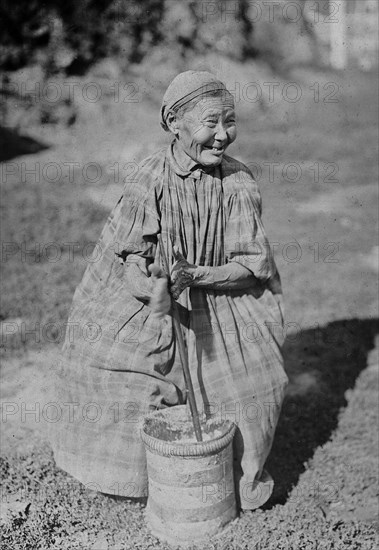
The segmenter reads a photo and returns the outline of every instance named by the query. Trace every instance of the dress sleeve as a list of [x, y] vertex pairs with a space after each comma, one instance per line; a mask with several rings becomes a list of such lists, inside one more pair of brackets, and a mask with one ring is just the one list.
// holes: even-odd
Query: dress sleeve
[[117, 246], [125, 259], [127, 255], [132, 254], [140, 256], [150, 260], [154, 260], [156, 250], [157, 236], [160, 230], [160, 226], [159, 213], [156, 204], [154, 188], [144, 194], [137, 193], [129, 194], [128, 189], [124, 189], [124, 193], [121, 199], [120, 210], [117, 220], [117, 225], [115, 229], [115, 234], [117, 238]]
[[109, 216], [97, 243], [82, 280], [81, 289], [87, 295], [99, 292], [101, 288], [108, 286], [113, 276], [120, 277], [120, 261], [119, 254], [125, 261], [129, 255], [134, 257], [138, 256], [147, 261], [147, 263], [154, 261], [156, 251], [157, 235], [160, 230], [160, 217], [154, 182], [149, 174], [144, 178], [142, 173], [138, 181], [129, 183], [125, 186], [122, 195]]
[[152, 156], [144, 161], [139, 168], [135, 180], [126, 182], [120, 199], [111, 214], [100, 238], [100, 242], [106, 246], [112, 245], [114, 251], [125, 256], [131, 254], [138, 255], [148, 259], [154, 259], [156, 249], [157, 235], [160, 231], [160, 214], [157, 196], [162, 176], [160, 157]]
[[264, 280], [269, 279], [275, 275], [277, 270], [275, 264], [268, 240], [266, 236], [261, 218], [261, 196], [258, 187], [252, 178], [246, 179], [245, 173], [245, 181], [229, 197], [227, 203], [227, 216], [225, 236], [225, 253], [227, 262], [238, 262], [250, 270], [256, 278]]

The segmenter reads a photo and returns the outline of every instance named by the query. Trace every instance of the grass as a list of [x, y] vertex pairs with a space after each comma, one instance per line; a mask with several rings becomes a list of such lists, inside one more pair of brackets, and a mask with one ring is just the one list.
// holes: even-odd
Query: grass
[[[377, 303], [373, 298], [378, 279], [370, 263], [377, 228], [375, 142], [377, 131], [375, 112], [376, 89], [371, 75], [359, 75], [359, 89], [354, 78], [338, 79], [341, 91], [338, 104], [319, 104], [309, 101], [291, 106], [283, 102], [271, 108], [283, 118], [249, 111], [251, 105], [241, 105], [240, 137], [232, 153], [247, 162], [252, 160], [263, 169], [261, 182], [266, 230], [276, 246], [276, 257], [282, 276], [286, 299], [288, 336], [284, 352], [291, 382], [267, 467], [276, 480], [275, 493], [262, 510], [244, 514], [220, 540], [210, 542], [204, 549], [234, 550], [351, 549], [371, 550], [378, 545], [377, 500], [377, 394], [373, 352], [377, 344]], [[9, 364], [16, 357], [39, 352], [41, 360], [51, 347], [56, 353], [61, 345], [72, 296], [86, 266], [90, 252], [110, 211], [109, 203], [90, 200], [90, 196], [106, 197], [108, 190], [122, 188], [121, 183], [116, 185], [109, 168], [118, 154], [111, 147], [121, 144], [118, 153], [128, 151], [138, 161], [159, 144], [159, 132], [151, 129], [151, 120], [156, 120], [157, 107], [153, 101], [142, 105], [108, 105], [108, 112], [99, 111], [93, 132], [81, 121], [62, 138], [50, 131], [50, 139], [56, 139], [57, 147], [11, 160], [17, 169], [2, 182], [2, 297], [1, 308], [3, 360]], [[5, 519], [1, 538], [2, 548], [73, 549], [162, 549], [166, 548], [147, 532], [141, 505], [130, 501], [117, 501], [86, 489], [55, 466], [48, 445], [33, 435], [27, 445], [10, 449], [13, 432], [4, 425], [5, 443], [1, 464], [3, 481], [2, 501], [10, 515]], [[79, 160], [73, 181], [63, 176], [53, 183], [44, 177], [37, 184], [33, 175], [20, 176], [23, 166], [28, 168], [58, 159]], [[91, 185], [83, 176], [82, 165], [95, 159], [103, 169], [100, 181]], [[302, 168], [300, 181], [291, 184], [283, 175], [282, 167], [293, 161]], [[298, 74], [304, 89], [317, 79], [321, 82], [337, 80], [336, 74]], [[140, 141], [148, 145], [136, 149], [133, 135], [125, 135], [125, 129], [141, 120]], [[301, 257], [295, 263], [285, 253], [288, 242], [300, 245]], [[337, 182], [328, 183], [324, 163], [337, 163]], [[279, 167], [270, 183], [265, 162], [277, 162]], [[314, 182], [313, 163], [320, 163], [320, 181]], [[47, 129], [36, 128], [36, 135], [46, 142]], [[326, 246], [337, 243], [336, 256], [327, 256], [333, 249]], [[112, 141], [106, 142], [107, 128], [112, 128]], [[67, 144], [74, 136], [80, 147]], [[104, 151], [113, 151], [109, 163]]]

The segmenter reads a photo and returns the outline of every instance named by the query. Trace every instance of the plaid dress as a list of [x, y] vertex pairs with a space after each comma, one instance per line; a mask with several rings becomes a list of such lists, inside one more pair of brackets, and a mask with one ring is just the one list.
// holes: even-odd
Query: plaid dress
[[[174, 260], [172, 250], [175, 244], [191, 264], [217, 266], [237, 261], [252, 271], [258, 280], [250, 289], [221, 291], [188, 287], [179, 298], [178, 303], [197, 403], [200, 412], [233, 420], [238, 427], [234, 443], [236, 489], [240, 507], [251, 510], [260, 506], [270, 497], [274, 483], [263, 467], [271, 447], [287, 381], [280, 350], [283, 339], [280, 279], [261, 223], [261, 201], [259, 191], [249, 170], [241, 163], [225, 155], [221, 164], [211, 170], [199, 168], [185, 171], [176, 163], [171, 145], [167, 150], [161, 150], [143, 162], [134, 181], [126, 184], [122, 195], [109, 217], [82, 280], [75, 293], [67, 327], [66, 339], [55, 370], [57, 397], [61, 410], [60, 420], [53, 425], [52, 442], [57, 465], [91, 488], [107, 493], [131, 497], [147, 496], [147, 474], [144, 450], [139, 433], [139, 422], [143, 415], [159, 408], [179, 404], [185, 400], [185, 386], [171, 316], [157, 320], [147, 303], [137, 297], [131, 279], [129, 258], [140, 257], [163, 264], [156, 235], [161, 233], [170, 268]], [[116, 253], [130, 254], [122, 267]]]

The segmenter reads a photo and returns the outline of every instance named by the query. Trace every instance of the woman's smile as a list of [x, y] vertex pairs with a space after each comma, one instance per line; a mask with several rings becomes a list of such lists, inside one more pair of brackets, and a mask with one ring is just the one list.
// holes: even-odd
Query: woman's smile
[[223, 154], [225, 149], [225, 147], [215, 146], [204, 146], [205, 149], [207, 149], [216, 154]]

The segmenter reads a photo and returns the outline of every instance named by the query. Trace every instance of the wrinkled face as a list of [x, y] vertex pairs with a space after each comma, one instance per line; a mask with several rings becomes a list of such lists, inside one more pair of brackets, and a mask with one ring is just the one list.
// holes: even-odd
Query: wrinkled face
[[222, 157], [227, 148], [236, 138], [237, 133], [233, 97], [225, 94], [223, 96], [217, 97], [206, 97], [197, 102], [191, 110], [185, 112], [182, 117], [177, 117], [176, 122], [177, 132], [175, 132], [178, 147], [198, 164], [209, 167], [216, 166], [221, 163]]

